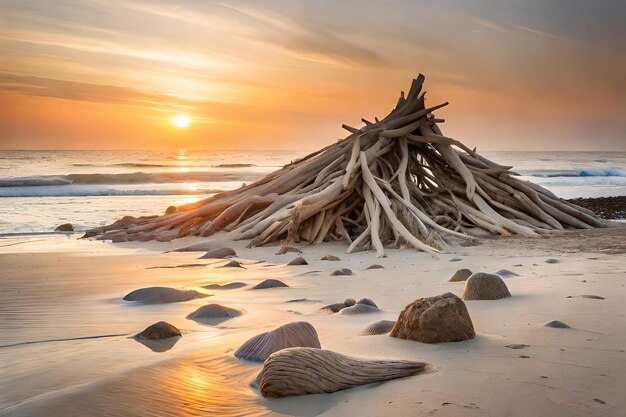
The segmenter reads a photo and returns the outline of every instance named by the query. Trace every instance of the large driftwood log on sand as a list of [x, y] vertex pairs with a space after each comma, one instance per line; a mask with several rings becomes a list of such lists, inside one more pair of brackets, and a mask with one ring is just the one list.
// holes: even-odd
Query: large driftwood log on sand
[[484, 234], [536, 236], [563, 229], [604, 227], [609, 224], [590, 211], [558, 198], [551, 192], [535, 184], [518, 179], [509, 167], [492, 162], [457, 140], [444, 136], [438, 125], [444, 121], [431, 114], [448, 103], [427, 107], [422, 89], [425, 76], [419, 75], [412, 83], [407, 95], [402, 93], [395, 108], [382, 120], [368, 121], [361, 128], [343, 127], [351, 133], [348, 137], [292, 163], [252, 184], [180, 207], [170, 214], [136, 218], [126, 217], [110, 225], [90, 231], [87, 235], [115, 241], [169, 240], [185, 236], [210, 236], [219, 231], [228, 232], [233, 239], [251, 239], [251, 246], [271, 244], [317, 243], [327, 240], [346, 240], [349, 244], [348, 252], [373, 249], [382, 257], [385, 247], [411, 247], [433, 254], [443, 251], [446, 237], [470, 238], [471, 234]]
[[282, 397], [294, 395], [329, 393], [356, 386], [405, 377], [424, 371], [427, 363], [402, 360], [378, 360], [355, 358], [328, 350], [302, 347], [296, 347], [281, 350], [271, 355], [265, 362], [262, 370], [257, 377], [257, 381], [261, 394], [266, 397]]

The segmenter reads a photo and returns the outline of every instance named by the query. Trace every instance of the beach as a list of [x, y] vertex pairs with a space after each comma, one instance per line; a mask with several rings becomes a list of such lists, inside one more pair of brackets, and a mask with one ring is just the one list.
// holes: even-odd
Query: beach
[[[327, 243], [300, 247], [303, 253], [276, 255], [277, 246], [248, 248], [245, 241], [231, 242], [213, 238], [213, 243], [234, 248], [242, 268], [222, 268], [230, 259], [196, 259], [205, 252], [164, 252], [203, 240], [188, 237], [169, 242], [114, 243], [78, 239], [80, 234], [5, 236], [0, 241], [0, 312], [2, 325], [0, 355], [4, 375], [0, 381], [0, 416], [158, 415], [187, 416], [294, 415], [334, 415], [549, 416], [622, 416], [626, 407], [621, 387], [626, 383], [625, 359], [626, 323], [622, 302], [626, 294], [623, 280], [626, 227], [555, 233], [551, 238], [502, 237], [482, 239], [474, 245], [455, 243], [438, 260], [423, 252], [407, 249], [389, 249], [385, 258], [376, 258], [372, 252], [346, 253], [344, 243]], [[428, 371], [406, 378], [326, 394], [264, 399], [253, 384], [262, 364], [239, 360], [232, 354], [250, 337], [293, 321], [307, 321], [317, 329], [322, 348], [357, 357], [422, 361], [429, 364]], [[403, 307], [417, 298], [452, 293], [460, 296], [465, 284], [447, 281], [461, 267], [476, 272], [494, 272], [506, 269], [516, 274], [503, 278], [513, 297], [489, 301], [465, 301], [477, 336], [462, 342], [429, 344], [383, 336], [359, 336], [361, 329], [379, 320], [396, 320]], [[130, 291], [152, 285], [197, 290], [210, 297], [169, 304], [139, 305], [121, 300]], [[183, 336], [167, 351], [155, 352], [130, 337], [161, 319], [181, 329]], [[244, 314], [209, 326], [186, 318], [189, 313], [210, 302], [239, 309]], [[357, 315], [328, 314], [319, 310], [325, 305], [365, 297], [373, 299], [382, 312]], [[289, 288], [249, 290], [255, 284], [269, 278], [283, 281]], [[246, 287], [230, 290], [207, 290], [202, 285], [244, 282]], [[565, 329], [544, 327], [554, 319], [571, 326]], [[351, 268], [352, 276], [330, 276], [338, 268]], [[285, 265], [296, 256], [302, 256], [309, 265]], [[323, 255], [337, 255], [340, 261], [322, 261]], [[383, 265], [383, 269], [365, 269], [372, 264]], [[518, 350], [506, 346], [528, 345]], [[594, 295], [603, 298], [585, 298], [580, 295]]]

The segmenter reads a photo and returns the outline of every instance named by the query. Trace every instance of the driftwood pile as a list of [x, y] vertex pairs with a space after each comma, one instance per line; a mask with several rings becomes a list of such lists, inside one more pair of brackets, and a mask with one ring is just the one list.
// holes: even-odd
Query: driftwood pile
[[251, 246], [272, 244], [317, 243], [327, 240], [344, 240], [349, 243], [348, 252], [373, 249], [382, 257], [385, 247], [410, 247], [433, 254], [444, 250], [447, 236], [466, 237], [483, 234], [535, 236], [562, 229], [604, 227], [608, 224], [588, 210], [561, 199], [542, 187], [516, 178], [510, 167], [493, 162], [456, 140], [443, 135], [439, 127], [443, 121], [431, 114], [448, 103], [425, 108], [424, 76], [420, 75], [413, 82], [407, 94], [402, 93], [394, 109], [381, 120], [370, 121], [363, 119], [364, 127], [342, 126], [351, 133], [348, 137], [292, 163], [256, 182], [173, 210], [164, 215], [138, 218], [126, 217], [108, 226], [92, 230], [90, 234], [115, 241], [155, 240], [166, 241], [185, 236], [210, 236], [221, 231], [228, 232], [233, 239], [251, 239]]

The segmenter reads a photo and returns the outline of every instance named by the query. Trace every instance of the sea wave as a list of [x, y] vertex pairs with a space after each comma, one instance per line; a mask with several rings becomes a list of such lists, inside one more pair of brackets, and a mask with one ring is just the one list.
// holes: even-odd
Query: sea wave
[[76, 184], [138, 184], [161, 183], [180, 183], [211, 182], [250, 181], [259, 178], [260, 173], [244, 172], [159, 172], [153, 173], [135, 172], [133, 173], [105, 174], [104, 173], [82, 174], [74, 174], [55, 176], [43, 176], [8, 178], [0, 179], [0, 188], [11, 187], [58, 186]]
[[622, 168], [584, 168], [582, 169], [554, 170], [522, 170], [518, 171], [520, 174], [528, 176], [545, 178], [564, 177], [626, 177], [626, 169]]
[[0, 198], [7, 197], [80, 197], [94, 196], [96, 197], [103, 196], [133, 196], [174, 195], [201, 195], [218, 193], [224, 191], [220, 189], [194, 189], [180, 188], [158, 189], [116, 189], [101, 185], [64, 185], [62, 186], [42, 186], [26, 187], [0, 188]]

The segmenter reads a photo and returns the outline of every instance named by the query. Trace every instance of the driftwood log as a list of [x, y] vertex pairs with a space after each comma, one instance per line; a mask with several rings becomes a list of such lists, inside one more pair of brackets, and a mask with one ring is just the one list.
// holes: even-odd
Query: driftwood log
[[432, 113], [448, 103], [427, 107], [423, 88], [424, 76], [420, 74], [412, 83], [407, 94], [402, 93], [396, 105], [385, 118], [373, 121], [364, 119], [362, 128], [343, 126], [351, 135], [286, 166], [253, 183], [231, 191], [223, 192], [197, 202], [179, 207], [169, 214], [135, 218], [128, 216], [110, 225], [91, 230], [87, 235], [115, 241], [169, 240], [185, 236], [210, 236], [218, 232], [227, 232], [232, 239], [251, 239], [250, 245], [318, 243], [327, 240], [343, 240], [349, 243], [348, 252], [373, 249], [381, 257], [385, 247], [410, 247], [433, 254], [445, 250], [445, 239], [450, 236], [465, 238], [483, 234], [537, 236], [561, 229], [607, 227], [607, 223], [588, 210], [561, 199], [538, 185], [518, 179], [509, 166], [503, 166], [486, 158], [457, 140], [444, 135], [438, 126], [445, 121], [437, 118]]

